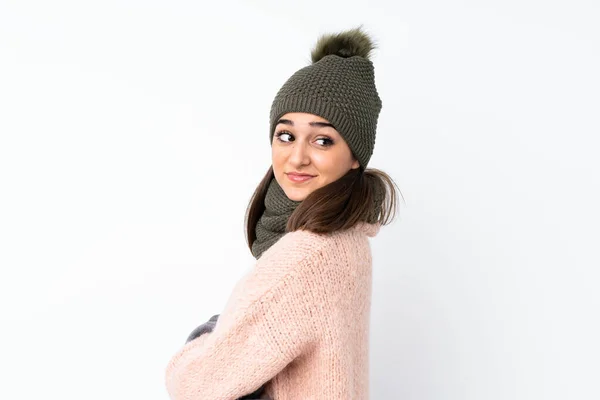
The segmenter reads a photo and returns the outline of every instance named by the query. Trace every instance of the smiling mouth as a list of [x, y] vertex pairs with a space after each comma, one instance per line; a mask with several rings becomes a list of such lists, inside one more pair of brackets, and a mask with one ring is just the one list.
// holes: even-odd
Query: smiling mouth
[[298, 175], [286, 174], [289, 180], [295, 183], [300, 183], [305, 182], [315, 177], [308, 175]]

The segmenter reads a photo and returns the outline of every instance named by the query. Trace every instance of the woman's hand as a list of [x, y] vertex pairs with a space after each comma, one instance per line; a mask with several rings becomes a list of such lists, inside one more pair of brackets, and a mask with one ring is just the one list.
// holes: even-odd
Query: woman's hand
[[209, 320], [196, 328], [191, 332], [186, 341], [186, 343], [187, 343], [205, 333], [209, 333], [213, 331], [219, 317], [219, 314], [212, 316]]

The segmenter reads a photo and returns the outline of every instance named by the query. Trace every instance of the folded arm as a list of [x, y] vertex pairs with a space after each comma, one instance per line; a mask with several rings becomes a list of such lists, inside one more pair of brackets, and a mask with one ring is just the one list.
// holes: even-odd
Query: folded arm
[[300, 265], [273, 280], [260, 281], [259, 288], [249, 279], [237, 294], [238, 298], [235, 308], [222, 325], [220, 320], [214, 331], [190, 341], [170, 360], [166, 373], [167, 389], [172, 400], [198, 400], [203, 399], [232, 400], [256, 390], [279, 372], [315, 342], [312, 316], [317, 312], [317, 304], [314, 299], [316, 280]]

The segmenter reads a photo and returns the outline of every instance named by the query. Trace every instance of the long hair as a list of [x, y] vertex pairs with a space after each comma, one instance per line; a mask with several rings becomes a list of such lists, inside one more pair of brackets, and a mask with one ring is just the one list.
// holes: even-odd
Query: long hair
[[[301, 229], [307, 230], [317, 233], [327, 233], [350, 228], [362, 221], [372, 223], [377, 222], [383, 225], [387, 225], [395, 218], [397, 205], [396, 184], [389, 175], [380, 170], [372, 168], [364, 169], [361, 165], [358, 169], [351, 169], [343, 176], [337, 180], [313, 191], [298, 205], [288, 220], [286, 227], [286, 232], [292, 232]], [[258, 221], [265, 210], [264, 200], [270, 183], [275, 176], [271, 165], [250, 199], [245, 218], [246, 240], [251, 251], [256, 237], [255, 229]]]

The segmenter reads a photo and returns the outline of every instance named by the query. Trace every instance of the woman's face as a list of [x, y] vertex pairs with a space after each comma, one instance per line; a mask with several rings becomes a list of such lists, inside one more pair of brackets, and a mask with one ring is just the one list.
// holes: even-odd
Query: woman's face
[[[354, 158], [350, 149], [342, 137], [327, 120], [314, 114], [294, 112], [283, 115], [278, 121], [274, 132], [272, 146], [272, 163], [275, 178], [290, 200], [302, 201], [313, 191], [339, 179], [351, 169], [359, 168], [359, 162]], [[293, 178], [292, 173], [306, 174], [310, 175], [310, 179], [298, 180]]]

